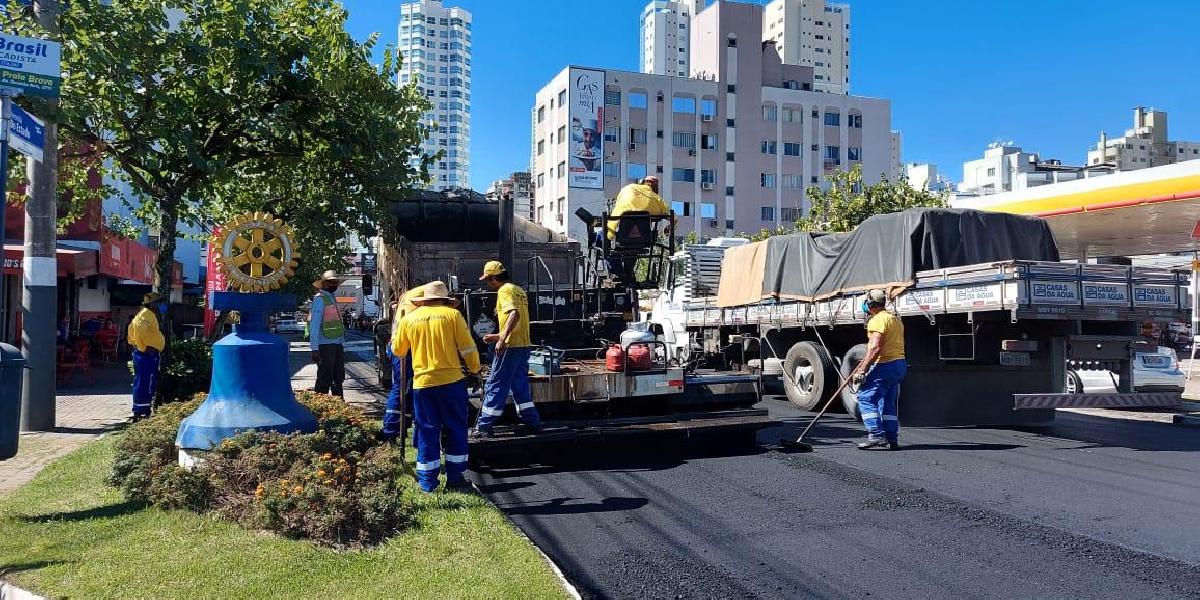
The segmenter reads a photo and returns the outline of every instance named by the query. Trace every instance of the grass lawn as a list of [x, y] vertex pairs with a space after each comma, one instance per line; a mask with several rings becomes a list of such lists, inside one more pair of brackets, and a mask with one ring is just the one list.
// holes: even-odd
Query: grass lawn
[[553, 572], [530, 543], [518, 534], [497, 510], [480, 497], [443, 492], [420, 497], [416, 526], [378, 547], [360, 552], [339, 552], [244, 529], [230, 523], [184, 511], [166, 511], [127, 503], [118, 491], [103, 484], [113, 457], [113, 435], [88, 445], [46, 468], [34, 481], [0, 501], [0, 578], [47, 597], [94, 598], [244, 598], [523, 597], [550, 598], [567, 597]]

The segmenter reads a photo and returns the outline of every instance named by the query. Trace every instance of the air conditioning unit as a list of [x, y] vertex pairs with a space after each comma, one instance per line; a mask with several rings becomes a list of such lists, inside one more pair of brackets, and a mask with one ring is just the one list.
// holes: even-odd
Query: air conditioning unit
[[689, 149], [688, 152], [689, 156], [696, 156], [696, 150], [694, 149]]
[[715, 187], [714, 183], [710, 182], [702, 182], [701, 185], [701, 189], [703, 190], [710, 191], [714, 189]]
[[702, 122], [713, 122], [714, 120], [714, 115], [708, 114], [702, 114], [701, 117]]

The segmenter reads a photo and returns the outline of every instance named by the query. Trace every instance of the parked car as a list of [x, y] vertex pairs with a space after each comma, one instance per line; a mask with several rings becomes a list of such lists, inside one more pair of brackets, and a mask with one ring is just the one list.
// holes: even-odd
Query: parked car
[[[1186, 384], [1186, 374], [1180, 369], [1177, 354], [1172, 348], [1160, 345], [1154, 348], [1136, 352], [1132, 366], [1133, 392], [1183, 392]], [[1119, 375], [1108, 370], [1072, 370], [1067, 372], [1067, 379], [1065, 389], [1066, 393], [1103, 393], [1115, 391], [1119, 380]]]
[[304, 332], [304, 325], [294, 319], [278, 319], [275, 324], [275, 333], [280, 334], [299, 334]]

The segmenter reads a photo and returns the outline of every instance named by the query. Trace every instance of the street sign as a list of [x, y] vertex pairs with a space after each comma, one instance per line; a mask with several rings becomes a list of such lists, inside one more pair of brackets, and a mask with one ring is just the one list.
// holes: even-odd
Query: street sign
[[9, 141], [10, 147], [20, 152], [35, 161], [41, 162], [43, 158], [43, 151], [45, 134], [43, 122], [13, 103], [11, 107], [11, 119], [9, 125]]
[[13, 88], [24, 94], [54, 97], [58, 96], [61, 82], [60, 58], [61, 50], [60, 43], [52, 41], [0, 33], [0, 87]]
[[360, 268], [362, 274], [376, 274], [377, 270], [377, 253], [360, 253]]

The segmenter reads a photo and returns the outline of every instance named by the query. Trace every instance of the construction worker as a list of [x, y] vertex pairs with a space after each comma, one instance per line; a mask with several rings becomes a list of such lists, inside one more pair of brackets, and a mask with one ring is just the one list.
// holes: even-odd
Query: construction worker
[[496, 312], [500, 333], [484, 335], [484, 343], [495, 344], [492, 366], [486, 384], [481, 410], [473, 433], [475, 437], [491, 437], [495, 421], [502, 415], [510, 392], [513, 397], [519, 417], [531, 433], [540, 433], [542, 429], [540, 417], [532, 399], [528, 375], [528, 363], [531, 352], [528, 299], [524, 290], [512, 283], [510, 275], [500, 261], [488, 261], [485, 266], [480, 280], [485, 282], [490, 289], [497, 292]]
[[[392, 372], [392, 382], [385, 410], [380, 437], [386, 441], [394, 440], [400, 433], [405, 406], [410, 403], [412, 394], [412, 379], [411, 356], [398, 356], [392, 353], [390, 341], [387, 350]], [[393, 319], [391, 340], [396, 340], [396, 332], [403, 317], [417, 308], [414, 300], [423, 296], [425, 286], [417, 286], [405, 292], [393, 306]]]
[[345, 325], [334, 295], [341, 282], [335, 271], [328, 270], [312, 284], [318, 291], [312, 300], [309, 321], [310, 346], [312, 359], [318, 366], [313, 392], [343, 396], [343, 382], [345, 378], [344, 350], [345, 336]]
[[883, 290], [875, 289], [868, 292], [862, 306], [864, 312], [870, 315], [867, 325], [868, 343], [867, 352], [862, 361], [851, 374], [851, 378], [861, 382], [857, 396], [860, 412], [868, 434], [867, 439], [856, 446], [860, 449], [886, 448], [892, 450], [899, 450], [898, 399], [901, 385], [907, 370], [904, 343], [904, 329], [902, 321], [886, 309], [887, 293]]
[[404, 356], [412, 351], [414, 417], [417, 457], [416, 469], [418, 482], [423, 490], [430, 493], [438, 487], [440, 470], [442, 432], [446, 433], [446, 462], [447, 484], [450, 488], [471, 489], [465, 475], [468, 457], [468, 409], [467, 382], [464, 378], [463, 367], [465, 363], [471, 379], [478, 381], [480, 364], [477, 348], [462, 314], [452, 306], [446, 285], [439, 280], [424, 285], [422, 296], [412, 299], [418, 307], [401, 319], [395, 331], [391, 346], [393, 356]]
[[[648, 175], [638, 183], [629, 184], [620, 189], [609, 216], [618, 217], [629, 212], [645, 212], [652, 216], [661, 216], [669, 214], [669, 208], [658, 194], [659, 184], [657, 177]], [[628, 279], [632, 271], [634, 261], [611, 256], [606, 259], [610, 274], [619, 280]], [[597, 247], [602, 245], [601, 235], [607, 235], [609, 240], [614, 240], [618, 229], [619, 221], [610, 218], [604, 231], [598, 232], [595, 242]]]
[[150, 416], [156, 388], [161, 354], [165, 347], [166, 341], [160, 329], [158, 317], [166, 314], [168, 304], [166, 298], [157, 293], [148, 293], [143, 298], [143, 307], [130, 322], [127, 333], [127, 341], [132, 350], [134, 374], [132, 389], [132, 421], [136, 422]]

